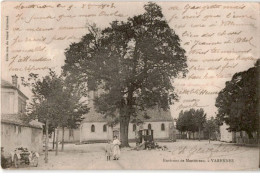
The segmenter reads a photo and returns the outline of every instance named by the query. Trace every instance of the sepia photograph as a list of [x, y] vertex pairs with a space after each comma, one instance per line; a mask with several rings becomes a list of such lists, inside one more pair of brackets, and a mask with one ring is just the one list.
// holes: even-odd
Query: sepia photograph
[[259, 103], [260, 69], [260, 2], [176, 2], [144, 1], [138, 2], [112, 1], [4, 1], [1, 4], [1, 166], [3, 170], [24, 170], [28, 172], [38, 170], [185, 170], [212, 171], [260, 171], [260, 107]]

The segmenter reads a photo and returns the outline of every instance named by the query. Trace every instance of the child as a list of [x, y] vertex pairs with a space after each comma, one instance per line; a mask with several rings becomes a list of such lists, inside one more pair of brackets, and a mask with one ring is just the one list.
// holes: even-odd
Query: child
[[105, 152], [106, 152], [107, 161], [109, 161], [111, 159], [112, 153], [112, 145], [110, 140], [109, 140], [106, 146]]

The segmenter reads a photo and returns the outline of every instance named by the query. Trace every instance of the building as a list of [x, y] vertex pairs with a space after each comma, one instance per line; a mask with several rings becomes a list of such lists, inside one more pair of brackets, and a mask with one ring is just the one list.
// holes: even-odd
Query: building
[[[104, 115], [96, 112], [93, 107], [93, 97], [97, 96], [97, 92], [92, 92], [89, 97], [88, 102], [90, 110], [87, 114], [83, 115], [84, 120], [81, 123], [79, 129], [69, 129], [65, 128], [64, 133], [64, 142], [74, 142], [86, 143], [101, 142], [105, 142], [113, 139], [113, 136], [118, 136], [120, 139], [120, 124], [118, 123], [113, 126], [108, 125], [114, 119], [109, 118], [105, 118]], [[144, 122], [139, 125], [130, 122], [128, 129], [128, 135], [129, 141], [135, 141], [136, 132], [140, 129], [150, 129], [154, 130], [153, 135], [154, 133], [154, 139], [158, 141], [176, 141], [176, 134], [171, 115], [170, 111], [165, 111], [155, 108], [150, 110], [146, 112], [150, 119], [144, 119], [144, 112], [139, 112], [136, 118]], [[59, 134], [59, 141], [63, 140], [62, 139], [61, 131]]]
[[[130, 122], [128, 129], [128, 137], [130, 141], [135, 140], [136, 132], [140, 129], [152, 129], [153, 131], [154, 139], [158, 141], [158, 140], [162, 140], [166, 141], [175, 139], [174, 135], [173, 122], [170, 112], [161, 110], [161, 111], [152, 109], [146, 112], [150, 119], [145, 119], [143, 112], [138, 113], [137, 118], [144, 122], [139, 125]], [[120, 139], [120, 125], [119, 123], [113, 126], [109, 126], [108, 123], [112, 119], [107, 119], [103, 117], [103, 115], [98, 113], [94, 111], [90, 111], [88, 114], [84, 115], [85, 119], [82, 122], [80, 128], [80, 142], [101, 142], [113, 139], [113, 136], [118, 136]]]
[[[174, 141], [176, 140], [174, 127], [173, 123], [173, 119], [169, 110], [168, 111], [160, 110], [159, 108], [155, 108], [149, 110], [145, 112], [138, 112], [135, 118], [140, 120], [144, 123], [138, 125], [134, 123], [130, 122], [128, 129], [128, 137], [129, 141], [135, 141], [136, 132], [142, 129], [150, 129], [154, 130], [153, 135], [155, 140], [162, 140], [166, 141], [169, 140]], [[84, 119], [81, 123], [79, 130], [80, 136], [80, 142], [102, 142], [113, 139], [113, 136], [118, 136], [120, 139], [120, 124], [118, 123], [113, 126], [107, 125], [114, 119], [109, 118], [105, 118], [103, 114], [98, 113], [92, 108], [91, 108], [89, 113], [83, 115]], [[91, 92], [89, 99], [89, 106], [93, 107], [93, 101], [92, 101], [95, 96], [98, 96], [98, 92]], [[145, 114], [149, 117], [151, 118], [144, 118]]]
[[224, 122], [222, 126], [220, 126], [220, 141], [227, 142], [231, 142], [241, 144], [257, 144], [257, 133], [255, 132], [252, 133], [253, 137], [253, 138], [250, 139], [248, 135], [245, 131], [235, 132], [229, 132], [227, 129], [229, 126], [225, 123]]
[[29, 150], [40, 152], [42, 151], [42, 138], [43, 134], [42, 129], [42, 124], [36, 121], [32, 121], [28, 124], [20, 119], [21, 114], [25, 112], [27, 98], [20, 90], [17, 83], [17, 75], [12, 76], [12, 84], [4, 80], [1, 80], [1, 147], [4, 147], [4, 151], [8, 153], [13, 152], [15, 148], [21, 147], [25, 147]]
[[220, 141], [225, 142], [232, 142], [234, 139], [234, 133], [228, 131], [227, 129], [229, 126], [225, 123], [224, 122], [222, 126], [220, 126]]

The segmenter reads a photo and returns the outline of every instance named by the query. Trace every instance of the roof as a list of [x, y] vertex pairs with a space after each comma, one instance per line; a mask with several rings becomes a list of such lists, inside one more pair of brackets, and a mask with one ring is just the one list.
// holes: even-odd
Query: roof
[[[137, 113], [137, 118], [145, 122], [156, 122], [169, 121], [173, 121], [173, 119], [169, 110], [165, 111], [161, 109], [155, 108], [154, 109], [150, 109], [145, 112], [146, 111], [141, 111]], [[90, 113], [86, 113], [88, 114], [83, 115], [84, 120], [82, 122], [107, 122], [112, 118], [105, 118], [103, 114], [96, 112], [92, 107], [89, 112]], [[144, 115], [146, 112], [148, 116], [152, 118], [146, 119], [144, 117]]]
[[17, 88], [17, 87], [13, 85], [9, 82], [5, 80], [1, 79], [1, 88], [8, 88], [12, 89], [17, 90], [20, 95], [27, 99], [29, 98], [25, 95], [25, 94], [21, 92], [21, 90]]
[[42, 125], [43, 125], [42, 123], [35, 120], [32, 121], [28, 123], [25, 122], [20, 119], [21, 116], [18, 114], [1, 114], [1, 123], [5, 123], [10, 124], [22, 126], [34, 128], [37, 128], [42, 129]]

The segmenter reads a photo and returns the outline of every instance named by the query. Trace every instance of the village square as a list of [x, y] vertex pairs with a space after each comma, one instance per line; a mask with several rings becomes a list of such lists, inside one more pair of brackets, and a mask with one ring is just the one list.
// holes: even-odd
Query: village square
[[[169, 111], [159, 111], [155, 108], [145, 112], [151, 117], [147, 119], [140, 114], [129, 124], [128, 133], [129, 146], [121, 148], [120, 127], [119, 123], [112, 123], [111, 119], [105, 118], [100, 114], [91, 109], [87, 113], [80, 117], [80, 123], [77, 122], [75, 128], [55, 128], [49, 133], [46, 148], [46, 136], [43, 132], [45, 124], [40, 122], [36, 119], [29, 122], [24, 121], [18, 112], [25, 112], [26, 102], [27, 98], [19, 89], [17, 76], [14, 74], [12, 83], [2, 80], [1, 90], [4, 98], [10, 102], [2, 105], [1, 127], [2, 135], [2, 164], [4, 160], [8, 169], [52, 169], [56, 170], [63, 169], [156, 169], [159, 165], [161, 169], [167, 169], [178, 168], [179, 170], [190, 169], [212, 170], [212, 164], [220, 170], [230, 169], [230, 166], [244, 170], [251, 170], [257, 167], [259, 150], [256, 143], [256, 138], [249, 138], [245, 132], [228, 132], [226, 124], [219, 126], [216, 124], [214, 119], [206, 120], [203, 112], [201, 117], [204, 121], [201, 131], [188, 131], [189, 124], [186, 120], [182, 127], [182, 118], [193, 118], [189, 111], [181, 112], [178, 119], [173, 119]], [[119, 146], [120, 154], [116, 160], [114, 157], [114, 142], [115, 137], [119, 138]], [[93, 100], [99, 92], [93, 92], [89, 96], [88, 105], [94, 107]], [[107, 145], [111, 146], [110, 153], [111, 158], [107, 159], [108, 153]], [[197, 110], [189, 110], [199, 113], [202, 109]], [[195, 121], [190, 124], [193, 130]], [[186, 128], [187, 132], [181, 129]], [[188, 163], [183, 165], [179, 163]]]
[[239, 167], [241, 171], [244, 170], [254, 170], [258, 158], [254, 156], [259, 155], [259, 151], [257, 147], [243, 146], [238, 146], [233, 144], [216, 141], [213, 141], [209, 144], [207, 140], [197, 141], [178, 140], [177, 142], [159, 142], [159, 145], [163, 146], [167, 146], [167, 150], [144, 150], [138, 151], [134, 149], [135, 143], [130, 143], [131, 148], [123, 148], [121, 151], [121, 155], [119, 160], [115, 160], [107, 161], [105, 154], [106, 143], [84, 144], [85, 145], [70, 144], [66, 144], [64, 152], [60, 152], [58, 156], [55, 156], [55, 151], [51, 151], [49, 154], [49, 164], [44, 164], [44, 158], [42, 155], [40, 158], [38, 167], [27, 167], [25, 166], [19, 169], [50, 169], [59, 170], [63, 169], [82, 170], [86, 169], [91, 170], [113, 170], [124, 169], [151, 170], [159, 168], [169, 170], [173, 168], [178, 168], [178, 170], [212, 170], [212, 164], [220, 170], [227, 170], [231, 166], [235, 168]]

